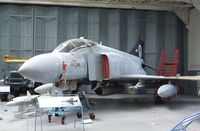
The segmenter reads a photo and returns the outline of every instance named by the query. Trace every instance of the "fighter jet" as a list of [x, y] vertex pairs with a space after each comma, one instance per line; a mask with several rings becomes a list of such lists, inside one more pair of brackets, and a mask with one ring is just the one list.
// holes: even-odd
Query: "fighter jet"
[[[53, 83], [46, 83], [48, 84], [44, 84], [35, 88], [34, 91], [34, 92], [42, 94], [46, 94], [47, 92], [51, 93], [51, 91], [52, 91], [54, 87]], [[59, 89], [61, 88], [56, 88]]]
[[70, 105], [74, 105], [75, 101], [77, 104], [78, 100], [74, 100], [73, 97], [68, 100], [65, 100], [61, 102], [66, 102], [72, 104]]
[[21, 74], [25, 77], [34, 81], [45, 83], [53, 83], [58, 88], [63, 88], [66, 90], [77, 90], [80, 84], [90, 84], [97, 94], [101, 95], [105, 95], [112, 94], [122, 91], [124, 87], [124, 83], [131, 83], [134, 81], [138, 81], [136, 84], [131, 86], [130, 88], [137, 89], [146, 86], [145, 81], [165, 80], [169, 81], [169, 83], [162, 85], [158, 88], [157, 94], [163, 98], [167, 98], [176, 94], [177, 90], [175, 85], [171, 84], [170, 80], [171, 81], [182, 80], [200, 80], [200, 76], [182, 76], [168, 77], [164, 76], [148, 75], [143, 68], [144, 62], [140, 55], [134, 55], [108, 47], [90, 40], [82, 38], [77, 38], [66, 41], [62, 43], [58, 46], [50, 53], [42, 54], [35, 56], [27, 61], [22, 65], [18, 71]]

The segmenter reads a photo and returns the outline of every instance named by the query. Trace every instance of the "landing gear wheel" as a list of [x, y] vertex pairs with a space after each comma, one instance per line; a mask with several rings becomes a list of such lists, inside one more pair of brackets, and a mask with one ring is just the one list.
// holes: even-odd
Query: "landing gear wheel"
[[89, 113], [89, 116], [91, 120], [94, 120], [95, 119], [95, 115], [93, 113]]
[[76, 114], [78, 119], [79, 117], [79, 119], [82, 118], [82, 113], [77, 112]]
[[63, 117], [65, 116], [61, 117], [61, 122], [64, 126], [65, 122], [65, 117]]
[[51, 123], [51, 116], [53, 115], [48, 115], [48, 122]]

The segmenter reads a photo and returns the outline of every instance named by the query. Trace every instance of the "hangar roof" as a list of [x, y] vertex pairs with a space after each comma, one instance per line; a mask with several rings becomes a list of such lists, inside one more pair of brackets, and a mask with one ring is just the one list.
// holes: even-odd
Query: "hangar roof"
[[189, 24], [189, 10], [192, 8], [198, 8], [196, 9], [200, 11], [200, 1], [198, 0], [0, 0], [0, 3], [11, 3], [30, 4], [34, 4], [53, 5], [57, 5], [74, 6], [93, 7], [115, 8], [130, 9], [137, 9], [156, 10], [160, 10], [171, 11], [175, 12], [178, 17], [186, 24]]
[[194, 1], [197, 1], [198, 4], [198, 0], [4, 0], [0, 0], [0, 2], [9, 3], [15, 3], [34, 4], [45, 4], [58, 5], [62, 5], [81, 6], [98, 7], [117, 8], [128, 8], [145, 9], [170, 10], [173, 8], [180, 7], [193, 7], [193, 5]]

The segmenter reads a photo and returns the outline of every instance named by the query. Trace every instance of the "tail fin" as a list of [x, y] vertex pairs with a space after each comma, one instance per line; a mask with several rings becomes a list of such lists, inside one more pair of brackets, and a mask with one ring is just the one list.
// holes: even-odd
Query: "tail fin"
[[49, 91], [46, 92], [47, 95], [51, 95]]
[[29, 91], [27, 91], [27, 96], [28, 98], [32, 98], [32, 97]]
[[144, 60], [143, 48], [142, 47], [139, 43], [136, 43], [136, 44], [131, 50], [129, 53], [140, 58]]

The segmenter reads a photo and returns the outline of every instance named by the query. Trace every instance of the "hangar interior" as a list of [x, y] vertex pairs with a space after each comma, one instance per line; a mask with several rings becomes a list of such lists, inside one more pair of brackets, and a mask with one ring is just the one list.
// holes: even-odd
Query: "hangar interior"
[[[199, 66], [199, 62], [197, 61], [199, 53], [197, 47], [199, 47], [198, 41], [199, 37], [197, 35], [200, 29], [196, 28], [200, 16], [198, 11], [199, 7], [199, 2], [196, 0], [174, 0], [170, 1], [164, 0], [148, 0], [103, 1], [105, 0], [97, 1], [93, 0], [67, 1], [69, 0], [50, 2], [45, 0], [41, 1], [37, 1], [33, 0], [26, 4], [26, 1], [17, 1], [13, 0], [5, 1], [1, 0], [0, 11], [0, 56], [2, 59], [4, 55], [8, 55], [25, 58], [29, 58], [36, 55], [52, 51], [56, 46], [62, 42], [72, 38], [81, 37], [87, 38], [97, 42], [101, 42], [105, 45], [124, 51], [129, 52], [135, 43], [140, 35], [145, 36], [145, 60], [146, 64], [156, 68], [159, 62], [162, 49], [173, 50], [179, 47], [181, 56], [180, 63], [180, 74], [183, 75], [190, 74], [194, 75], [198, 74]], [[0, 67], [1, 69], [5, 68], [5, 64], [1, 60]], [[11, 67], [6, 67], [7, 72], [14, 69]], [[155, 74], [155, 72], [147, 69], [147, 72], [151, 74]], [[5, 73], [1, 70], [1, 79]], [[196, 87], [196, 82], [192, 84]], [[193, 88], [194, 90], [195, 93], [197, 88]]]
[[[39, 54], [50, 52], [58, 45], [63, 42], [72, 38], [83, 37], [126, 52], [129, 52], [137, 41], [139, 36], [144, 36], [145, 40], [145, 63], [157, 69], [160, 59], [162, 49], [170, 50], [174, 50], [178, 48], [180, 51], [180, 66], [179, 73], [182, 75], [200, 75], [200, 62], [199, 58], [200, 54], [199, 50], [200, 46], [199, 42], [200, 26], [199, 28], [200, 18], [200, 4], [199, 0], [0, 0], [0, 52], [1, 62], [0, 60], [1, 79], [10, 71], [17, 68], [3, 62], [3, 55], [9, 55], [21, 58], [30, 58]], [[184, 96], [176, 101], [168, 101], [163, 105], [155, 106], [153, 103], [154, 99], [152, 93], [148, 96], [143, 95], [135, 96], [124, 94], [118, 94], [114, 97], [106, 96], [102, 97], [91, 94], [96, 100], [98, 107], [95, 113], [97, 117], [93, 124], [86, 126], [87, 130], [122, 130], [135, 130], [164, 131], [170, 129], [180, 120], [199, 110], [199, 97]], [[9, 107], [4, 111], [5, 103], [0, 101], [0, 119], [2, 123], [0, 130], [4, 131], [16, 129], [25, 130], [33, 129], [38, 124], [34, 118], [22, 119], [13, 119], [13, 116], [16, 112], [17, 108]], [[67, 129], [76, 130], [80, 130], [80, 128], [74, 128], [73, 123], [74, 117], [70, 116], [67, 120], [66, 126], [60, 124], [60, 119], [52, 117], [52, 123], [48, 122], [49, 118], [40, 116], [41, 120], [44, 124], [44, 129], [53, 130], [58, 130], [63, 131]], [[181, 81], [184, 93], [190, 95], [196, 95], [199, 93], [200, 83], [196, 82]], [[199, 121], [188, 129], [195, 130], [199, 130]], [[146, 68], [148, 74], [155, 74], [155, 72]], [[69, 104], [77, 103], [77, 101], [70, 99]], [[28, 95], [24, 97], [31, 98]], [[60, 102], [67, 102], [66, 100]], [[88, 91], [91, 91], [89, 87]]]
[[84, 37], [93, 40], [97, 42], [101, 42], [105, 45], [128, 52], [130, 51], [133, 46], [137, 41], [139, 35], [143, 35], [145, 38], [145, 59], [148, 65], [155, 67], [159, 61], [161, 49], [173, 50], [182, 46], [179, 45], [184, 45], [184, 34], [185, 28], [183, 23], [177, 18], [175, 14], [171, 12], [157, 11], [132, 10], [126, 9], [108, 9], [92, 8], [70, 7], [63, 7], [53, 6], [49, 7], [45, 6], [14, 5], [13, 5], [0, 5], [1, 13], [1, 49], [2, 47], [1, 58], [6, 54], [20, 57], [29, 58], [35, 55], [52, 51], [57, 45], [71, 38]]

